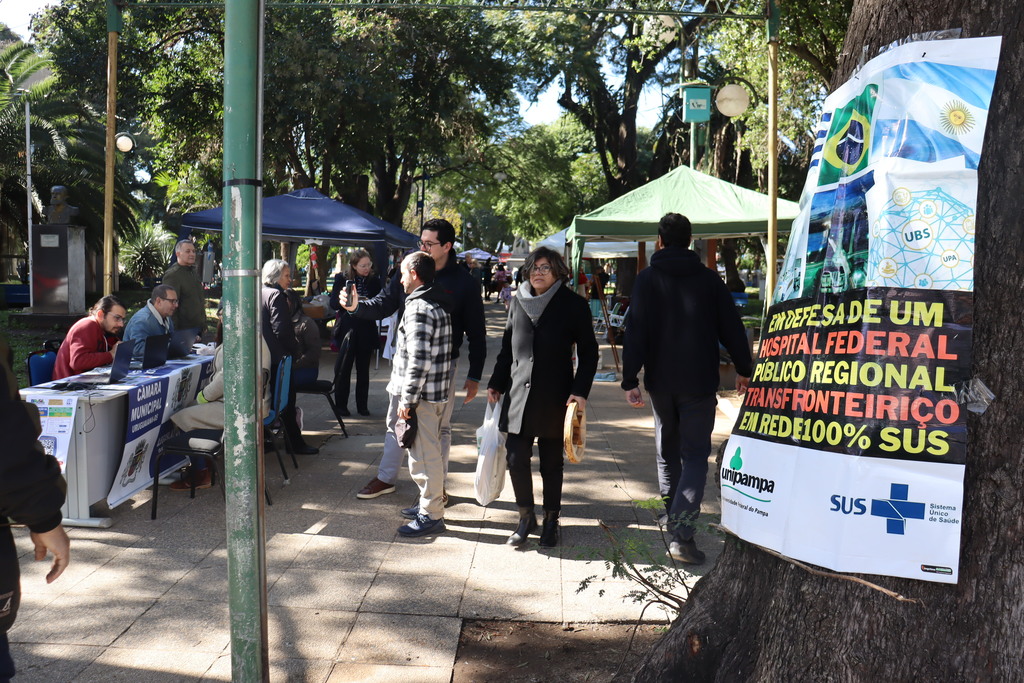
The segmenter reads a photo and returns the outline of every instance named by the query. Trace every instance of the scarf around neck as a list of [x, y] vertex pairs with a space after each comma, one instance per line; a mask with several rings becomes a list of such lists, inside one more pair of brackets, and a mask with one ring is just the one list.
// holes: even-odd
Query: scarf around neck
[[531, 284], [527, 282], [522, 284], [519, 289], [516, 296], [534, 326], [536, 326], [540, 318], [556, 291], [560, 288], [562, 284], [561, 280], [556, 280], [554, 284], [545, 292], [538, 296], [533, 293], [533, 289]]

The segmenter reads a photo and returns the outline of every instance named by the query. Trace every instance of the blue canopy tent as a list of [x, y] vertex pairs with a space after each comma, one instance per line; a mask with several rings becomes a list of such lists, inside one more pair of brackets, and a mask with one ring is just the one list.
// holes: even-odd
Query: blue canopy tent
[[[395, 248], [413, 248], [419, 239], [414, 235], [356, 208], [332, 199], [310, 187], [282, 195], [262, 199], [262, 236], [266, 239], [289, 242], [321, 241], [325, 244], [351, 245], [356, 244], [373, 245], [377, 243]], [[222, 207], [185, 214], [182, 218], [182, 231], [195, 230], [206, 232], [221, 232], [223, 217]]]

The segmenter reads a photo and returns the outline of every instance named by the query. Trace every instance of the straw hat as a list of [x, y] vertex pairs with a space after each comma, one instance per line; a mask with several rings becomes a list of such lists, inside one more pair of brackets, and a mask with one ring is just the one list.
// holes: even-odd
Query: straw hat
[[564, 423], [563, 437], [564, 453], [569, 462], [574, 464], [582, 461], [585, 448], [586, 436], [586, 416], [585, 411], [578, 403], [574, 402], [567, 406]]

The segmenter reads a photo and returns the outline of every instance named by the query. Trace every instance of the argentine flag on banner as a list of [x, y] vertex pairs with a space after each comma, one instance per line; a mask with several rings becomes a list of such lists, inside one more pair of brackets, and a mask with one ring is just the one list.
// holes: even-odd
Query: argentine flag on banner
[[995, 75], [995, 70], [925, 62], [897, 64], [880, 73], [879, 95], [874, 116], [873, 137], [871, 143], [872, 160], [895, 157], [930, 163], [963, 156], [965, 168], [977, 169], [984, 138], [985, 126]]

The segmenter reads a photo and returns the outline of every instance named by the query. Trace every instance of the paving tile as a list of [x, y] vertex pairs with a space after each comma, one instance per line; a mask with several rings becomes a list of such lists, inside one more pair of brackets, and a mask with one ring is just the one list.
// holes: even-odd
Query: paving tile
[[194, 599], [188, 600], [169, 597], [158, 601], [145, 613], [136, 619], [129, 629], [115, 641], [113, 647], [147, 650], [159, 650], [207, 652], [214, 654], [220, 654], [230, 643], [229, 611], [226, 602], [206, 602]]
[[176, 683], [199, 680], [218, 658], [216, 654], [200, 652], [107, 648], [105, 652], [99, 656], [75, 679], [75, 683], [137, 683], [142, 680], [148, 683]]
[[[557, 581], [561, 579], [560, 558], [539, 551], [536, 535], [531, 535], [525, 545], [517, 547], [504, 544], [499, 546], [478, 544], [469, 575], [471, 584], [481, 582], [486, 583], [492, 579], [508, 578], [512, 576], [529, 576], [530, 580]], [[496, 575], [496, 569], [502, 572]]]
[[455, 538], [447, 533], [439, 537], [428, 539], [403, 539], [392, 544], [379, 568], [380, 573], [412, 575], [457, 576], [464, 578], [469, 572], [475, 550], [474, 544]]
[[[272, 659], [269, 663], [270, 683], [325, 683], [335, 664], [332, 660], [286, 659]], [[231, 656], [227, 654], [221, 656], [200, 680], [205, 681], [232, 681]]]
[[124, 550], [118, 554], [116, 564], [109, 563], [69, 589], [68, 594], [117, 596], [119, 600], [124, 597], [155, 598], [161, 596], [199, 563], [209, 553], [209, 549], [172, 549], [133, 547]]
[[[636, 603], [628, 594], [638, 589], [637, 585], [628, 581], [599, 580], [593, 582], [584, 590], [580, 591], [578, 582], [565, 582], [562, 587], [562, 596], [565, 622], [631, 622], [639, 619], [645, 603]], [[664, 612], [649, 607], [644, 615], [644, 621], [664, 621]]]
[[562, 610], [560, 597], [562, 582], [555, 580], [551, 581], [527, 580], [525, 575], [519, 579], [493, 578], [468, 582], [460, 609], [460, 616], [467, 619], [506, 619], [520, 621], [533, 621], [562, 622]]
[[460, 619], [444, 617], [361, 613], [337, 658], [339, 663], [349, 663], [353, 662], [378, 665], [386, 665], [434, 667], [446, 667], [450, 673], [456, 655], [461, 625]]
[[354, 611], [358, 609], [374, 577], [374, 572], [351, 572], [289, 568], [272, 586], [268, 595], [268, 604], [273, 605], [343, 611]]
[[301, 551], [294, 559], [291, 566], [298, 568], [324, 568], [337, 571], [373, 571], [377, 570], [392, 544], [388, 542], [366, 540], [320, 535], [308, 535], [306, 544]]
[[357, 681], [361, 683], [449, 683], [453, 675], [450, 667], [403, 666], [337, 663], [326, 683], [351, 683]]
[[107, 596], [67, 594], [33, 614], [19, 617], [8, 634], [11, 643], [38, 643], [108, 646], [155, 603], [154, 599], [124, 597], [114, 600]]
[[104, 652], [104, 647], [42, 643], [31, 643], [12, 646], [12, 655], [15, 661], [17, 683], [52, 683], [56, 681], [72, 681], [91, 664], [94, 659]]
[[270, 606], [268, 618], [268, 642], [271, 662], [292, 659], [333, 661], [342, 645], [348, 637], [357, 619], [357, 613], [315, 608], [299, 608]]
[[367, 612], [397, 614], [432, 615], [453, 617], [457, 616], [466, 582], [465, 576], [458, 574], [448, 575], [388, 574], [380, 572], [369, 590], [360, 608], [361, 613]]

